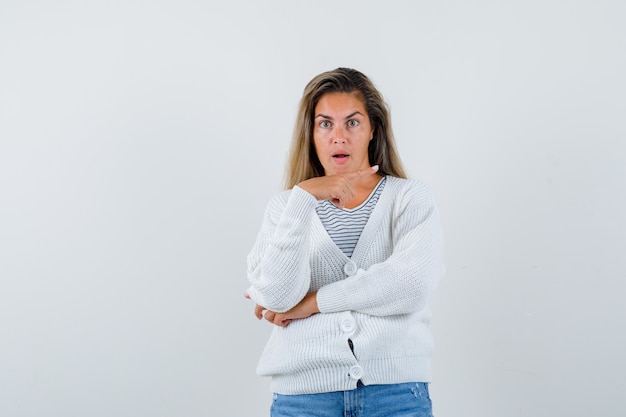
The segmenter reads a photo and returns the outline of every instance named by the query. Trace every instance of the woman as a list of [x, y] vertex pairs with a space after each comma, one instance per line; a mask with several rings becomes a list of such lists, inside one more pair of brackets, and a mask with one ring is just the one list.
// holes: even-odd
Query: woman
[[286, 189], [269, 201], [259, 235], [248, 257], [248, 277], [251, 284], [245, 295], [256, 303], [255, 315], [275, 325], [257, 368], [259, 375], [271, 376], [274, 395], [271, 417], [296, 416], [432, 416], [428, 391], [433, 347], [428, 300], [443, 273], [443, 238], [432, 194], [423, 183], [407, 179], [396, 151], [388, 109], [381, 95], [365, 75], [353, 69], [339, 68], [318, 75], [306, 86], [300, 105], [289, 160]]

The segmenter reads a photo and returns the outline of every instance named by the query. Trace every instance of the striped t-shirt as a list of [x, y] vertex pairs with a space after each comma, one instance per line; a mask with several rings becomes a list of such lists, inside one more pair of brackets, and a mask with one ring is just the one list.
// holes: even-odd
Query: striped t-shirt
[[384, 176], [379, 182], [370, 195], [361, 205], [351, 209], [338, 209], [332, 202], [325, 200], [318, 203], [316, 211], [323, 225], [331, 238], [347, 257], [351, 257], [360, 236], [375, 206], [384, 187], [386, 179]]

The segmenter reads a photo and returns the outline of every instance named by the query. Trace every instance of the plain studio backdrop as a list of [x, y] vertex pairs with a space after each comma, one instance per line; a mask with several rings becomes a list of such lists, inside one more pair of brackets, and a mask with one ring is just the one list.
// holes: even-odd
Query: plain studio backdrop
[[269, 416], [269, 380], [255, 376], [255, 368], [271, 326], [252, 317], [252, 303], [242, 297], [247, 284], [245, 258], [255, 238], [267, 200], [281, 188], [287, 151], [298, 101], [306, 83], [317, 73], [341, 66], [356, 67], [372, 78], [390, 104], [399, 150], [411, 176], [427, 183], [434, 189], [446, 235], [447, 273], [432, 301], [436, 347], [431, 393], [436, 417], [581, 416], [622, 417], [626, 411], [625, 317], [626, 267], [626, 7], [623, 1], [220, 1], [0, 1], [0, 415], [4, 417], [124, 417]]

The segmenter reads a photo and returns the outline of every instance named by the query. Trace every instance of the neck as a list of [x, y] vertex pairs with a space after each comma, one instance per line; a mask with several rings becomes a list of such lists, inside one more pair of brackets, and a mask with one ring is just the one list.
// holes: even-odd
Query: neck
[[373, 174], [363, 178], [358, 181], [354, 183], [356, 194], [351, 200], [346, 203], [345, 208], [350, 209], [354, 208], [362, 204], [368, 197], [372, 192], [382, 177], [382, 176], [377, 173], [373, 173]]

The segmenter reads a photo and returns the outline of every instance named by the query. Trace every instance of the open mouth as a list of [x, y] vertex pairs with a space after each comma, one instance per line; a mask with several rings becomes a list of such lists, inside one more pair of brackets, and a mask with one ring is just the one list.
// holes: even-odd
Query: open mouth
[[343, 159], [348, 157], [350, 155], [346, 154], [335, 154], [331, 156], [334, 158], [339, 159]]

